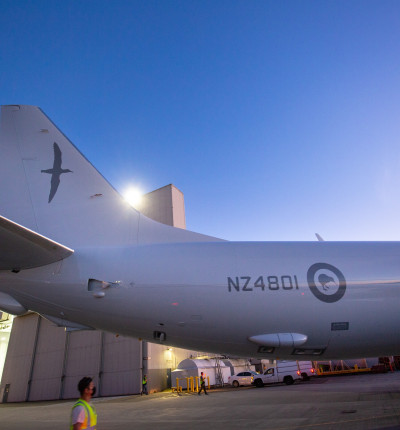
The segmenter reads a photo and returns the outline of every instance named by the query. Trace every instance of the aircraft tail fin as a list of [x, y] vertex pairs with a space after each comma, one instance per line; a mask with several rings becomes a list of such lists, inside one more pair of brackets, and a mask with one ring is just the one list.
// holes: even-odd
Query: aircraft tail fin
[[139, 213], [132, 208], [38, 107], [21, 105], [10, 105], [1, 107], [0, 128], [0, 214], [13, 221], [58, 242], [74, 247], [82, 245], [106, 245], [129, 243], [136, 239]]
[[143, 243], [218, 240], [210, 237], [163, 225], [149, 219], [130, 206], [121, 196], [38, 107], [22, 105], [1, 106], [0, 121], [0, 215], [45, 237], [75, 249], [82, 246], [118, 246], [136, 243]]

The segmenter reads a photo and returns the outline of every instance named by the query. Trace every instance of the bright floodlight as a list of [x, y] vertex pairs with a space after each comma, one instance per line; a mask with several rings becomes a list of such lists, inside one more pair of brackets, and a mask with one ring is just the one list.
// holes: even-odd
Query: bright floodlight
[[125, 199], [130, 205], [134, 207], [138, 207], [140, 205], [142, 198], [142, 194], [139, 189], [135, 188], [128, 188], [123, 194], [123, 195]]

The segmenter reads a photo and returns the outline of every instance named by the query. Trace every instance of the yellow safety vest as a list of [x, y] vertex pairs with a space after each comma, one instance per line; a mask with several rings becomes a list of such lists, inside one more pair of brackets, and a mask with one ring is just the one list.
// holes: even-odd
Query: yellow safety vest
[[[94, 407], [82, 399], [79, 399], [74, 405], [72, 409], [72, 410], [79, 406], [83, 406], [83, 407], [85, 411], [85, 419], [82, 425], [81, 429], [94, 430], [96, 430], [97, 420], [97, 414]], [[71, 423], [70, 430], [73, 430], [72, 417], [71, 419]]]

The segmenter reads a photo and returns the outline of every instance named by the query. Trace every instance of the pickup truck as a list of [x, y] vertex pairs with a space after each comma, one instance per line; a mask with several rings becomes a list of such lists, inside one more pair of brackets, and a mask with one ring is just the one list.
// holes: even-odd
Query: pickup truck
[[316, 376], [316, 372], [311, 361], [298, 361], [297, 364], [301, 374], [302, 378], [306, 381], [310, 380], [311, 377], [315, 377]]
[[287, 385], [291, 385], [297, 380], [301, 380], [302, 378], [300, 370], [299, 370], [296, 362], [280, 362], [266, 369], [264, 373], [254, 376], [253, 384], [257, 387], [262, 387], [266, 384], [279, 383], [283, 382]]

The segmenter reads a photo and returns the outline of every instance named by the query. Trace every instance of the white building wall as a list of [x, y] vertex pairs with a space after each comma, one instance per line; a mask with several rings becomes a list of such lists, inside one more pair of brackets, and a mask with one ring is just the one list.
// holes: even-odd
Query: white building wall
[[12, 324], [13, 316], [9, 314], [4, 312], [0, 312], [0, 381], [2, 376], [7, 352]]
[[3, 372], [5, 360], [7, 352], [9, 342], [10, 334], [8, 333], [0, 333], [0, 379]]
[[150, 358], [148, 365], [149, 369], [162, 369], [169, 368], [173, 369], [177, 368], [180, 362], [186, 359], [205, 355], [205, 352], [200, 352], [178, 348], [167, 346], [169, 345], [163, 345], [151, 343], [148, 343], [148, 354]]
[[142, 213], [150, 218], [162, 223], [172, 226], [184, 229], [186, 228], [184, 201], [183, 193], [174, 186], [171, 184], [158, 189], [147, 194], [142, 198], [142, 202], [138, 208]]

